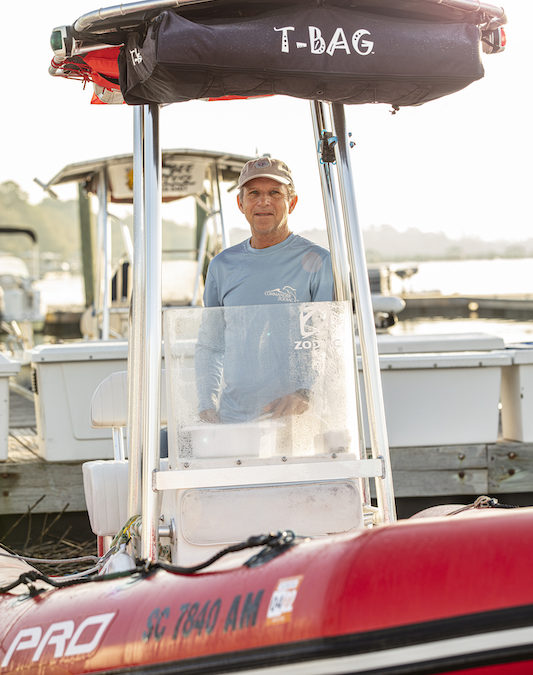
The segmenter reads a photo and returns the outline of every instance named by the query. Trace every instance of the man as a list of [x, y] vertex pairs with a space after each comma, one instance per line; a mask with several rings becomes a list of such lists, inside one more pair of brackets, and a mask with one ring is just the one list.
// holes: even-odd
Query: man
[[[298, 199], [290, 170], [284, 162], [266, 157], [250, 160], [243, 168], [239, 178], [237, 202], [239, 210], [243, 213], [251, 229], [251, 237], [237, 245], [224, 250], [212, 260], [207, 275], [204, 296], [205, 307], [256, 305], [274, 305], [315, 301], [328, 301], [333, 299], [333, 282], [330, 256], [327, 250], [291, 232], [288, 223], [289, 216], [295, 209]], [[261, 414], [268, 414], [274, 417], [303, 413], [308, 408], [308, 392], [302, 387], [267, 402], [261, 408]], [[213, 383], [221, 382], [222, 364], [216, 370], [211, 367], [210, 386], [200, 389], [200, 419], [215, 422], [221, 418], [215, 407], [216, 394]], [[226, 400], [227, 415], [223, 421], [235, 421], [238, 417], [237, 409], [242, 405], [244, 396], [235, 394], [239, 401]], [[224, 363], [224, 374], [229, 365]], [[249, 411], [253, 410], [253, 405], [249, 403]], [[224, 378], [228, 386], [226, 374]]]

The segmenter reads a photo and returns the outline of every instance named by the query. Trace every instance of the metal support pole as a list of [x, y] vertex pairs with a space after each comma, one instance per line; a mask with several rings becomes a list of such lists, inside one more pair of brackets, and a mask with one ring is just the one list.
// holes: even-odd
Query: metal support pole
[[314, 134], [317, 151], [317, 157], [329, 243], [331, 255], [335, 294], [336, 300], [352, 300], [350, 285], [350, 274], [348, 260], [346, 254], [345, 236], [342, 228], [336, 200], [336, 188], [334, 175], [329, 164], [320, 161], [318, 153], [319, 145], [322, 141], [322, 135], [326, 127], [324, 103], [319, 101], [311, 101], [311, 110]]
[[[334, 283], [335, 299], [341, 301], [348, 301], [352, 307], [353, 300], [350, 281], [350, 270], [346, 250], [347, 249], [343, 227], [337, 204], [337, 190], [334, 173], [329, 163], [322, 161], [319, 155], [319, 149], [324, 141], [324, 133], [328, 125], [326, 121], [326, 108], [324, 103], [320, 101], [311, 101], [311, 113], [317, 153], [317, 159], [322, 192], [331, 258]], [[357, 428], [359, 444], [357, 455], [358, 460], [366, 455], [366, 446], [364, 434], [362, 400], [357, 364], [357, 347], [355, 337], [356, 325], [354, 315], [351, 311], [354, 364], [354, 373], [357, 416]], [[359, 484], [365, 505], [370, 503], [371, 499], [368, 480], [361, 479]]]
[[99, 305], [98, 309], [101, 310], [101, 338], [105, 340], [109, 339], [109, 316], [110, 294], [111, 268], [111, 234], [107, 212], [107, 181], [106, 170], [102, 169], [99, 174], [98, 181], [98, 199], [99, 203], [98, 226], [99, 244], [98, 248], [99, 258], [99, 271], [98, 275], [99, 285]]
[[145, 239], [146, 273], [144, 281], [146, 312], [144, 327], [143, 416], [142, 506], [142, 520], [141, 553], [143, 559], [152, 561], [157, 559], [158, 547], [158, 529], [157, 494], [153, 489], [152, 482], [153, 472], [159, 468], [160, 412], [160, 393], [162, 342], [161, 260], [162, 250], [161, 200], [162, 196], [161, 175], [161, 152], [159, 142], [159, 107], [156, 103], [145, 107], [144, 130], [145, 208]]
[[141, 475], [143, 444], [142, 420], [143, 402], [143, 360], [142, 339], [146, 310], [144, 301], [143, 282], [145, 275], [145, 258], [144, 249], [145, 227], [144, 184], [144, 122], [145, 106], [134, 106], [133, 111], [134, 118], [133, 131], [133, 199], [134, 209], [133, 232], [133, 253], [130, 262], [132, 266], [132, 287], [129, 316], [128, 367], [128, 455], [129, 461], [128, 518], [141, 513]]
[[92, 216], [90, 206], [90, 196], [84, 183], [80, 182], [78, 185], [78, 196], [82, 261], [85, 295], [85, 306], [89, 307], [94, 304], [95, 298], [94, 267], [93, 256], [93, 237]]
[[113, 450], [114, 460], [118, 460], [121, 461], [125, 460], [124, 442], [123, 429], [120, 427], [113, 427], [112, 432]]
[[101, 339], [101, 322], [103, 298], [103, 293], [102, 289], [103, 281], [103, 270], [102, 253], [104, 244], [103, 231], [102, 208], [101, 182], [98, 178], [97, 187], [98, 211], [96, 223], [96, 238], [95, 261], [95, 289], [94, 308], [97, 324], [97, 336]]
[[133, 259], [133, 244], [132, 240], [128, 226], [125, 221], [113, 215], [108, 213], [108, 217], [110, 217], [117, 222], [120, 228], [121, 233], [122, 241], [126, 254], [126, 258], [131, 264]]
[[203, 221], [202, 232], [197, 255], [197, 270], [194, 289], [191, 304], [194, 306], [200, 303], [200, 281], [202, 278], [202, 272], [204, 267], [207, 250], [207, 245], [209, 233], [210, 221], [213, 216], [208, 215], [206, 219]]
[[216, 210], [220, 226], [222, 241], [222, 248], [225, 249], [229, 247], [229, 235], [225, 223], [222, 206], [221, 191], [220, 183], [221, 181], [221, 174], [217, 163], [215, 161], [215, 172], [216, 194], [216, 204], [217, 202]]
[[374, 458], [383, 457], [385, 469], [385, 478], [376, 480], [376, 489], [378, 505], [382, 518], [387, 522], [395, 520], [396, 514], [389, 448], [388, 443], [377, 342], [369, 282], [362, 235], [358, 219], [349, 152], [349, 146], [343, 104], [330, 104], [334, 132], [337, 138], [336, 152], [342, 208], [344, 217], [348, 254], [354, 287], [356, 307], [356, 315], [360, 341], [372, 454]]

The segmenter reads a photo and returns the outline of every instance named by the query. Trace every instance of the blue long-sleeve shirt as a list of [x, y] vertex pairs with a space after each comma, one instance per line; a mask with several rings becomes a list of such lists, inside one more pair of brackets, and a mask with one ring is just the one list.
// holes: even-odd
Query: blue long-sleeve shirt
[[204, 296], [204, 304], [209, 307], [214, 306], [274, 304], [281, 302], [329, 301], [333, 299], [333, 281], [330, 255], [327, 250], [298, 235], [292, 234], [279, 244], [262, 249], [251, 248], [249, 239], [221, 252], [211, 262], [207, 275]]
[[267, 403], [296, 389], [309, 387], [312, 381], [309, 354], [294, 351], [298, 336], [298, 313], [291, 308], [239, 307], [245, 305], [275, 305], [315, 301], [328, 301], [333, 299], [333, 282], [330, 256], [327, 250], [297, 235], [291, 234], [287, 239], [276, 245], [263, 249], [252, 249], [248, 240], [225, 250], [213, 259], [208, 270], [203, 303], [208, 307], [227, 307], [227, 310], [204, 310], [205, 315], [196, 353], [197, 386], [199, 410], [219, 407], [220, 419], [225, 422], [240, 421], [257, 417]]

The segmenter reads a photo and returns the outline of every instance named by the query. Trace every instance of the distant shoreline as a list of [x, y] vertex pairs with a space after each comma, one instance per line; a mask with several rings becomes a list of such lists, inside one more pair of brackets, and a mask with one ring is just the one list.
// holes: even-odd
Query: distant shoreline
[[[363, 238], [368, 263], [436, 262], [470, 260], [518, 259], [533, 258], [533, 238], [519, 242], [501, 240], [487, 241], [469, 236], [458, 240], [450, 239], [444, 232], [434, 233], [423, 232], [415, 228], [402, 232], [389, 225], [367, 227], [363, 232]], [[326, 229], [311, 229], [295, 232], [322, 246], [329, 248]], [[249, 234], [244, 228], [230, 229], [231, 244], [235, 244], [247, 238]]]

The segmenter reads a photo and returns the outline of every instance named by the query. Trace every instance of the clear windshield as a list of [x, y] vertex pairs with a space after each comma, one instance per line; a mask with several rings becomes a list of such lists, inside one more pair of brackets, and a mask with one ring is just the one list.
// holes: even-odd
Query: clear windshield
[[355, 394], [350, 307], [347, 303], [322, 302], [233, 307], [171, 309], [165, 312], [165, 354], [168, 398], [169, 456], [172, 467], [196, 459], [228, 459], [229, 463], [272, 458], [285, 461], [290, 458], [355, 452], [357, 443]]

